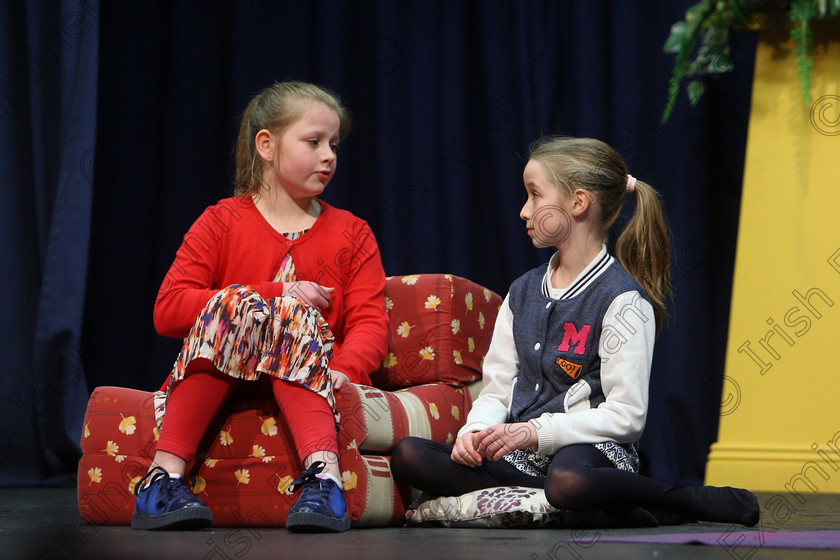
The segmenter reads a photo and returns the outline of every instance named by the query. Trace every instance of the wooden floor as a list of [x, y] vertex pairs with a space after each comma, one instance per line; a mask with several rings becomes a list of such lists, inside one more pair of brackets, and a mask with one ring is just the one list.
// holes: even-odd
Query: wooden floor
[[[603, 542], [605, 538], [614, 536], [727, 531], [730, 527], [718, 524], [694, 524], [653, 529], [513, 530], [413, 528], [355, 529], [339, 535], [303, 535], [289, 533], [282, 529], [213, 528], [194, 532], [153, 532], [135, 531], [127, 527], [85, 525], [78, 516], [75, 490], [71, 488], [0, 488], [0, 558], [13, 560], [94, 559], [257, 560], [271, 558], [312, 558], [442, 559], [511, 560], [597, 560], [614, 558], [624, 560], [676, 558], [779, 559], [840, 559], [840, 541], [834, 550], [814, 550], [720, 546], [639, 544]], [[792, 510], [776, 509], [774, 514], [767, 513], [761, 523], [765, 531], [840, 530], [840, 495], [815, 494], [802, 496], [806, 503], [795, 502]], [[762, 504], [773, 504], [772, 495], [758, 495]]]

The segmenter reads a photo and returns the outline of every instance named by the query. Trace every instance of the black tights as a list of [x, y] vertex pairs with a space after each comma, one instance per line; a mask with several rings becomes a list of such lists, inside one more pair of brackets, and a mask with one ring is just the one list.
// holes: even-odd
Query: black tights
[[395, 478], [425, 492], [440, 496], [455, 496], [483, 488], [513, 485], [544, 488], [547, 500], [556, 508], [577, 511], [603, 510], [613, 513], [625, 512], [638, 520], [648, 518], [650, 525], [656, 521], [645, 509], [662, 511], [691, 520], [737, 523], [753, 527], [759, 520], [758, 500], [747, 490], [724, 487], [676, 487], [628, 471], [618, 470], [595, 446], [584, 444], [567, 446], [555, 454], [545, 479], [525, 475], [504, 460], [494, 462], [486, 461], [479, 467], [471, 468], [453, 462], [450, 457], [452, 445], [416, 438], [406, 438], [397, 444], [391, 458], [391, 468]]

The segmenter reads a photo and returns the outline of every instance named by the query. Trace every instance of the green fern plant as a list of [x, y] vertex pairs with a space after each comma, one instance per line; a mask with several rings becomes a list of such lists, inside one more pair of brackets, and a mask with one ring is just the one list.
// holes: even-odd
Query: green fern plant
[[686, 91], [691, 106], [696, 106], [705, 91], [704, 79], [733, 70], [729, 36], [734, 29], [746, 29], [751, 20], [760, 19], [762, 25], [789, 25], [804, 102], [810, 104], [811, 77], [813, 66], [811, 51], [813, 39], [810, 23], [817, 19], [827, 19], [840, 14], [840, 0], [702, 0], [687, 10], [685, 20], [674, 23], [664, 47], [665, 52], [676, 54], [674, 68], [669, 82], [666, 103], [661, 121], [666, 122], [675, 107], [682, 82], [687, 79]]
[[790, 18], [793, 25], [790, 32], [794, 45], [794, 53], [804, 100], [810, 104], [810, 89], [813, 61], [810, 56], [812, 45], [812, 34], [809, 23], [811, 19], [817, 17], [817, 2], [813, 0], [792, 0], [791, 5]]

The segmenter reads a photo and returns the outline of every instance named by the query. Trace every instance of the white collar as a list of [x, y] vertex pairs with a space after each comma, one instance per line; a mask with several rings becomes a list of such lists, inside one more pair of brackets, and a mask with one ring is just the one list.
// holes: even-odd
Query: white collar
[[551, 284], [551, 277], [558, 265], [557, 261], [559, 253], [555, 253], [550, 260], [542, 282], [542, 291], [544, 296], [554, 299], [569, 299], [574, 297], [580, 293], [597, 278], [613, 263], [614, 259], [607, 251], [606, 246], [602, 244], [601, 250], [568, 287], [560, 289], [554, 288]]

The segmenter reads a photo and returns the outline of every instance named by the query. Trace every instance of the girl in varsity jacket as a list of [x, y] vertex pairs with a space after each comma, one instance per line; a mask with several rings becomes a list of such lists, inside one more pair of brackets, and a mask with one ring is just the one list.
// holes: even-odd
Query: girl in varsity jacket
[[[648, 405], [648, 387], [655, 337], [664, 319], [670, 290], [669, 247], [666, 224], [657, 193], [651, 186], [629, 175], [622, 157], [606, 143], [592, 139], [548, 137], [535, 141], [523, 177], [528, 199], [519, 213], [535, 246], [556, 248], [549, 262], [516, 279], [501, 307], [483, 367], [484, 385], [453, 445], [414, 438], [403, 439], [394, 450], [391, 464], [395, 477], [431, 494], [452, 496], [488, 487], [512, 485], [544, 488], [547, 500], [557, 508], [571, 510], [604, 510], [624, 524], [653, 526], [659, 523], [650, 510], [663, 511], [684, 519], [740, 523], [751, 527], [760, 520], [757, 498], [747, 490], [725, 487], [676, 487], [639, 475], [637, 444], [645, 424]], [[635, 212], [616, 243], [617, 258], [609, 254], [604, 242], [627, 196], [636, 196]]]

